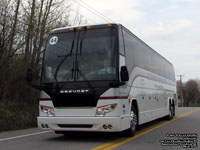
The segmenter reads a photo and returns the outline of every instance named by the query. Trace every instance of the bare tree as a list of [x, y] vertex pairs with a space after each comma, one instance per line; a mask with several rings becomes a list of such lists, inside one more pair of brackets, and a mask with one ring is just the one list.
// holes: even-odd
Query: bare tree
[[199, 93], [198, 83], [194, 80], [190, 80], [186, 82], [184, 88], [184, 95], [186, 102], [186, 106], [187, 106], [190, 104], [188, 103], [197, 104]]
[[[37, 122], [35, 120], [38, 111], [36, 106], [38, 105], [38, 98], [39, 92], [35, 90], [28, 86], [24, 79], [26, 67], [32, 67], [35, 74], [39, 77], [39, 71], [41, 66], [40, 61], [43, 50], [45, 46], [45, 42], [51, 30], [54, 28], [72, 25], [73, 22], [80, 23], [83, 21], [83, 17], [79, 14], [76, 15], [76, 19], [74, 16], [71, 16], [71, 7], [72, 3], [68, 3], [69, 0], [29, 0], [25, 1], [19, 0], [11, 1], [13, 0], [0, 0], [0, 110], [0, 124], [4, 126], [0, 126], [0, 131], [4, 129], [25, 127], [23, 126], [27, 124], [32, 125]], [[5, 114], [10, 114], [8, 118], [5, 117]], [[40, 81], [36, 77], [35, 82]], [[10, 126], [15, 123], [15, 126]], [[21, 112], [21, 115], [17, 114]], [[23, 120], [20, 123], [19, 120]], [[2, 123], [2, 118], [4, 118]]]
[[17, 24], [19, 11], [20, 1], [22, 0], [17, 0], [16, 9], [15, 8], [14, 22], [12, 26], [10, 38], [9, 53], [9, 55], [12, 55], [12, 52], [13, 48], [12, 50], [13, 46], [14, 38], [15, 37]]
[[26, 39], [25, 43], [26, 41], [25, 52], [25, 62], [29, 62], [27, 61], [29, 60], [31, 51], [30, 50], [32, 44], [30, 40], [32, 39], [31, 34], [32, 33], [34, 28], [33, 26], [34, 24], [33, 25], [33, 20], [35, 12], [35, 10], [36, 0], [32, 0], [31, 9], [30, 18], [28, 15], [28, 22], [29, 20], [27, 31]]
[[17, 31], [18, 13], [19, 15], [20, 0], [16, 1], [17, 2], [3, 0], [1, 1], [0, 2], [0, 48], [0, 73], [1, 71], [0, 78], [0, 97], [4, 97], [7, 95], [8, 95], [9, 82], [12, 77], [13, 76], [9, 76], [10, 68], [11, 64], [12, 66], [12, 61], [11, 59], [14, 55], [17, 50], [20, 49], [21, 45], [20, 42], [15, 42], [17, 41], [17, 37], [16, 35]]

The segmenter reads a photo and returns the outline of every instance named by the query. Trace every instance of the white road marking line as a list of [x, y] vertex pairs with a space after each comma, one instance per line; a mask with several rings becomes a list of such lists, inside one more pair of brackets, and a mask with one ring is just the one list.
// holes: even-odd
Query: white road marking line
[[51, 131], [42, 131], [44, 132], [40, 132], [29, 134], [18, 136], [12, 137], [1, 139], [0, 138], [0, 142], [14, 139], [26, 137], [36, 135], [47, 133], [53, 132]]

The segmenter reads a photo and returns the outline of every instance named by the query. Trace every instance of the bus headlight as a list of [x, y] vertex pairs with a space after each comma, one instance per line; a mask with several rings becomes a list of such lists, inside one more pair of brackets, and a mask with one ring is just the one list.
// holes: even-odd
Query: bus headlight
[[40, 105], [40, 111], [47, 114], [47, 116], [55, 116], [54, 110], [53, 107], [48, 106]]
[[97, 107], [96, 114], [96, 116], [105, 116], [105, 114], [111, 112], [115, 110], [117, 106], [117, 104], [108, 104], [110, 105], [106, 105]]

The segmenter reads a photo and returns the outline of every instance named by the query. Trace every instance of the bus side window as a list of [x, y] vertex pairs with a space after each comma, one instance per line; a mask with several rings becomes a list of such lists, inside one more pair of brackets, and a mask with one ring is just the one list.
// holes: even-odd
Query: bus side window
[[126, 65], [130, 76], [131, 71], [132, 73], [133, 65], [134, 65], [133, 62], [133, 57], [134, 53], [133, 55], [134, 50], [134, 46], [135, 46], [133, 41], [133, 37], [125, 30], [123, 30], [124, 42], [125, 46], [125, 50], [126, 60], [125, 59], [126, 63]]
[[121, 27], [120, 25], [119, 30], [119, 53], [124, 56], [125, 56], [125, 52], [124, 43], [124, 39]]

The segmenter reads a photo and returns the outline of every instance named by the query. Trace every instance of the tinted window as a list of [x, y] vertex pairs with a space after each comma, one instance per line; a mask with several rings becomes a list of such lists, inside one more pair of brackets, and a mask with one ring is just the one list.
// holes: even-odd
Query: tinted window
[[119, 51], [121, 55], [125, 55], [124, 46], [124, 40], [122, 32], [121, 27], [119, 27]]
[[127, 32], [123, 30], [124, 39], [125, 47], [126, 62], [126, 65], [130, 75], [131, 71], [132, 73], [133, 65], [133, 55], [134, 57], [133, 49], [135, 45], [133, 41], [133, 39]]
[[143, 42], [134, 35], [125, 29], [123, 31], [125, 47], [126, 60], [126, 64], [130, 75], [134, 66], [136, 66], [142, 68], [151, 72], [155, 73], [172, 80], [176, 80], [174, 78], [174, 73], [173, 66], [166, 60], [156, 52]]
[[[44, 60], [44, 82], [48, 83], [49, 82], [64, 82], [78, 80], [84, 81], [85, 80], [116, 80], [116, 53], [115, 49], [116, 35], [116, 28], [105, 28], [103, 29], [98, 29], [92, 30], [80, 31], [80, 35], [77, 31], [74, 35], [74, 32], [68, 32], [50, 35], [47, 43]], [[73, 43], [78, 46], [72, 47]], [[74, 39], [75, 34], [75, 41]]]

